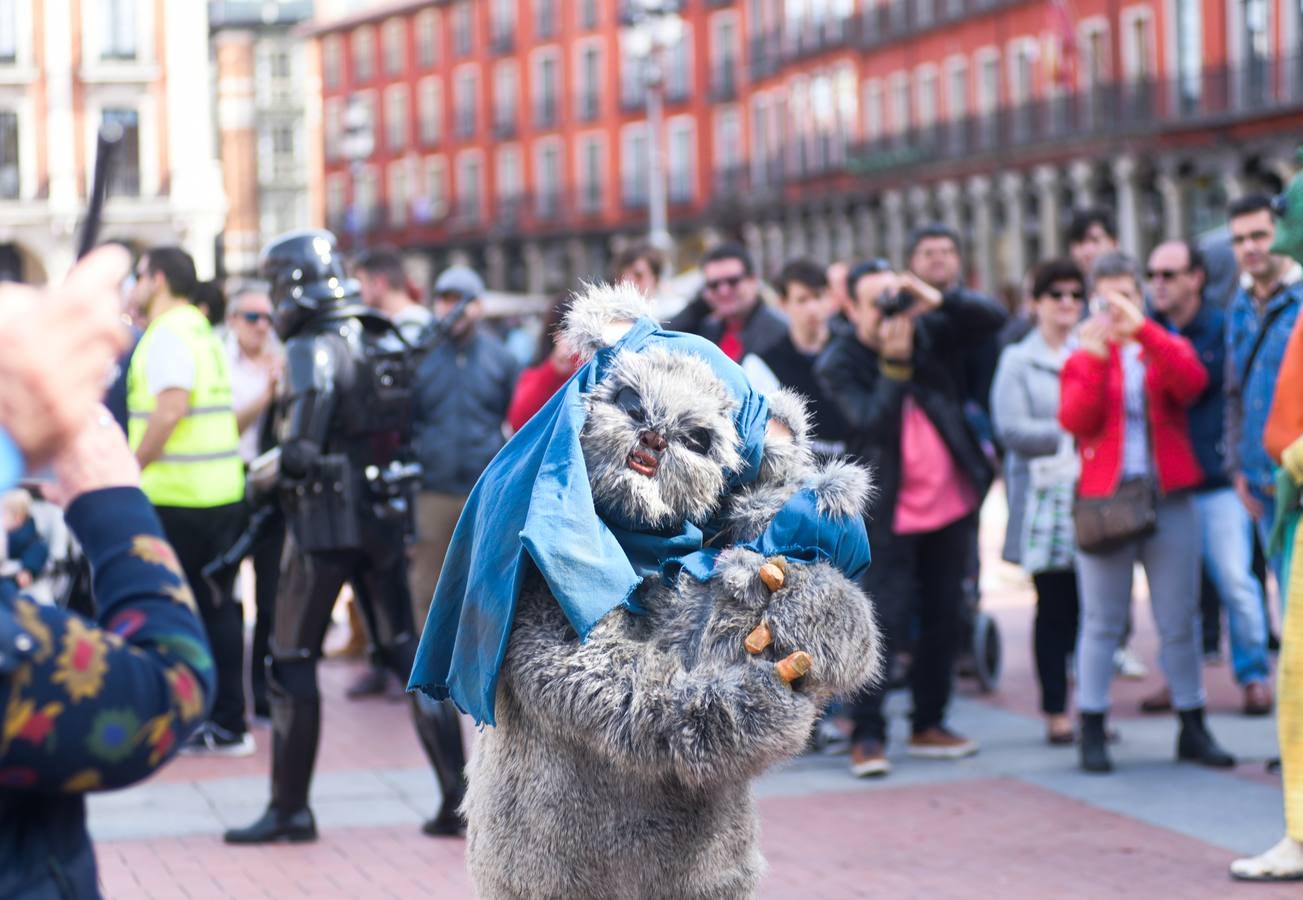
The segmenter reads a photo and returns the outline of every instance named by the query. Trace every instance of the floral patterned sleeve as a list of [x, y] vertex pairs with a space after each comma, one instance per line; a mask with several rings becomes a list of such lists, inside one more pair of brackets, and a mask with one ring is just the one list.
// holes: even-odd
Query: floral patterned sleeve
[[91, 563], [99, 622], [19, 596], [0, 604], [0, 708], [5, 713], [0, 741], [0, 788], [72, 793], [125, 786], [146, 777], [160, 767], [206, 718], [215, 686], [215, 670], [202, 625], [179, 564], [146, 497], [135, 488], [111, 488], [82, 495], [68, 508], [67, 521]]

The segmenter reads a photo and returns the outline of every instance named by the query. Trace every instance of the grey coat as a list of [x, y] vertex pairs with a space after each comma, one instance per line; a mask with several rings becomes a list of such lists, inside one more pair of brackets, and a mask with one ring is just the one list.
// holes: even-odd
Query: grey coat
[[1066, 348], [1055, 351], [1046, 343], [1039, 330], [1033, 330], [1021, 341], [1006, 348], [1000, 359], [993, 384], [991, 400], [992, 417], [996, 435], [1006, 450], [1005, 470], [1009, 515], [1002, 557], [1008, 562], [1020, 563], [1022, 525], [1026, 507], [1029, 476], [1028, 460], [1034, 457], [1051, 455], [1055, 453], [1065, 432], [1057, 420], [1060, 397], [1060, 374], [1069, 354]]

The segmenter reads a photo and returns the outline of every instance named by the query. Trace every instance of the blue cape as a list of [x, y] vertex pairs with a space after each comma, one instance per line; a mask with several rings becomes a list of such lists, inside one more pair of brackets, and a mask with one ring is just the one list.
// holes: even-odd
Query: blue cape
[[[507, 646], [519, 593], [530, 564], [539, 570], [576, 633], [583, 639], [595, 623], [618, 605], [630, 605], [635, 590], [646, 576], [657, 574], [669, 560], [689, 556], [703, 547], [703, 533], [698, 524], [688, 523], [673, 533], [656, 533], [609, 525], [596, 512], [579, 439], [585, 417], [584, 396], [604, 378], [616, 354], [659, 346], [697, 356], [709, 364], [737, 402], [734, 420], [742, 445], [743, 469], [730, 475], [729, 490], [753, 480], [758, 472], [768, 414], [766, 399], [751, 388], [740, 368], [712, 343], [696, 336], [663, 331], [651, 319], [639, 319], [617, 344], [598, 351], [492, 460], [471, 492], [454, 532], [417, 651], [407, 690], [423, 690], [437, 699], [450, 698], [479, 724], [493, 724], [497, 677]], [[714, 557], [701, 557], [695, 568], [705, 572]]]

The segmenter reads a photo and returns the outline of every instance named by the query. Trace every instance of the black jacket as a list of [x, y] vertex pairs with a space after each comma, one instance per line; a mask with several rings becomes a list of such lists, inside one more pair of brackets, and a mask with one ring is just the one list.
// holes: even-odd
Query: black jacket
[[816, 375], [828, 396], [833, 397], [850, 427], [848, 450], [873, 468], [879, 492], [868, 520], [871, 536], [885, 537], [891, 527], [899, 484], [903, 402], [909, 394], [939, 432], [958, 468], [967, 475], [981, 496], [988, 489], [996, 474], [966, 420], [963, 399], [948, 362], [996, 333], [1005, 319], [999, 308], [958, 295], [947, 298], [941, 309], [916, 320], [912, 372], [909, 378], [892, 378], [882, 373], [878, 354], [850, 334], [836, 336], [815, 365]]
[[[739, 335], [745, 354], [764, 355], [788, 334], [788, 325], [783, 315], [770, 307], [762, 300], [758, 299], [755, 307]], [[718, 344], [723, 336], [724, 326], [722, 321], [711, 317], [711, 309], [702, 296], [698, 295], [682, 310], [670, 319], [665, 326], [667, 330], [696, 334]]]

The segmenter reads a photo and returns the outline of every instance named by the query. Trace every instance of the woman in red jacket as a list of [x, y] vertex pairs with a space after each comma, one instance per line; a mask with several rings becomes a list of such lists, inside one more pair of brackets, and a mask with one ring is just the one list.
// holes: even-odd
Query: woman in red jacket
[[1188, 436], [1186, 410], [1207, 386], [1207, 374], [1189, 342], [1145, 318], [1138, 270], [1128, 256], [1115, 253], [1100, 257], [1094, 268], [1094, 315], [1079, 328], [1080, 348], [1070, 356], [1063, 370], [1059, 421], [1076, 438], [1081, 466], [1078, 494], [1082, 500], [1111, 498], [1123, 489], [1155, 494], [1156, 529], [1133, 536], [1108, 551], [1079, 553], [1077, 562], [1082, 619], [1076, 655], [1078, 668], [1077, 703], [1081, 718], [1081, 765], [1087, 772], [1111, 772], [1105, 725], [1115, 652], [1123, 637], [1130, 611], [1133, 565], [1138, 561], [1144, 566], [1161, 646], [1160, 658], [1181, 722], [1176, 757], [1218, 767], [1234, 766], [1234, 759], [1217, 745], [1205, 726], [1199, 629], [1199, 520], [1190, 492], [1203, 478]]
[[513, 435], [544, 406], [577, 369], [578, 360], [570, 350], [556, 339], [569, 303], [569, 295], [565, 294], [555, 299], [547, 314], [539, 344], [538, 362], [523, 372], [517, 382], [507, 413], [507, 421]]

